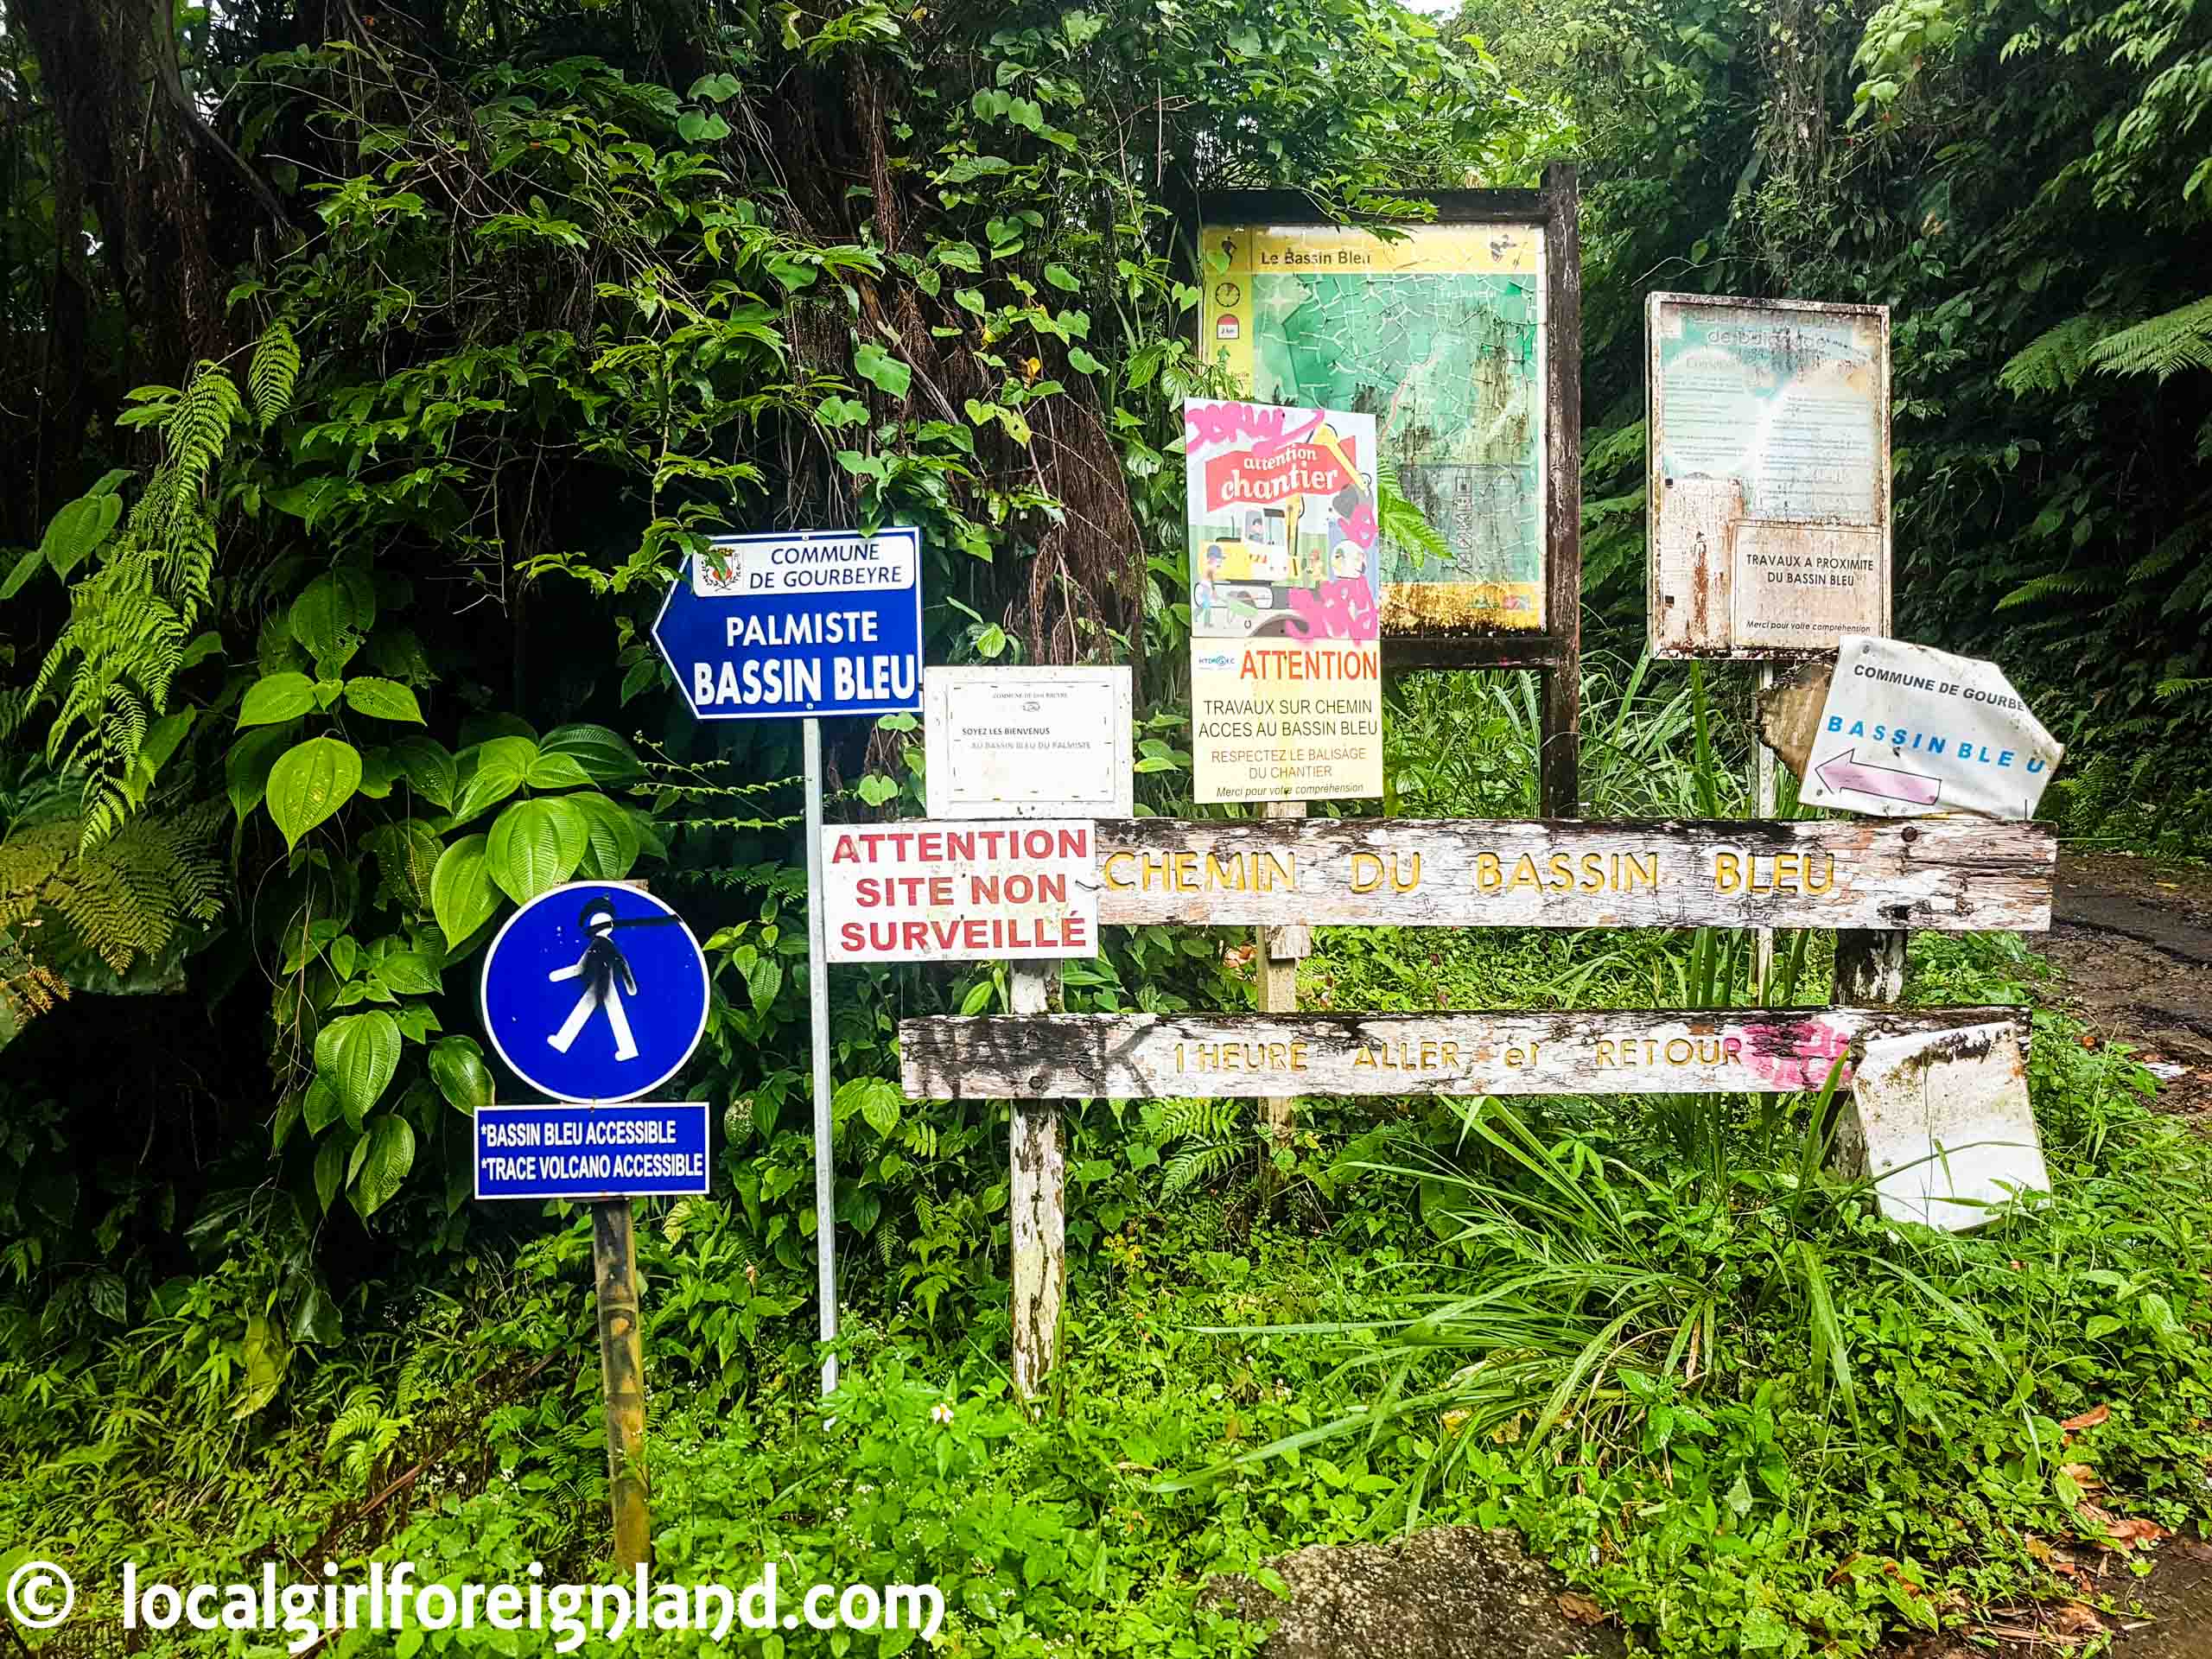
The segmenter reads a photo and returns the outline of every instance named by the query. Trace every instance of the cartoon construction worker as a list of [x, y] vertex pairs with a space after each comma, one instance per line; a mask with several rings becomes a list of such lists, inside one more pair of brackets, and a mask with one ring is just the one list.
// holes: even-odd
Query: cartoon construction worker
[[1219, 543], [1210, 543], [1205, 550], [1201, 575], [1194, 586], [1193, 604], [1197, 626], [1201, 629], [1211, 628], [1218, 602], [1216, 584], [1220, 578], [1224, 559], [1224, 552]]
[[637, 1058], [639, 1052], [621, 997], [638, 995], [638, 984], [625, 954], [613, 936], [618, 924], [613, 905], [603, 897], [594, 897], [586, 902], [577, 919], [591, 941], [575, 963], [548, 973], [548, 981], [556, 982], [581, 978], [585, 982], [582, 994], [560, 1029], [546, 1038], [550, 1047], [566, 1054], [597, 1009], [604, 1009], [615, 1043], [614, 1058], [619, 1062]]

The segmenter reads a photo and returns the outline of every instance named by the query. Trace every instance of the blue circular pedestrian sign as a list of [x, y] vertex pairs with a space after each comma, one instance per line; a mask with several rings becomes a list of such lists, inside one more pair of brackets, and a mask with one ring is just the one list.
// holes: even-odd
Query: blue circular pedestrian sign
[[700, 945], [674, 910], [636, 887], [582, 881], [551, 889], [523, 906], [502, 927], [487, 950], [480, 983], [484, 1027], [497, 1053], [520, 1079], [556, 1100], [609, 1103], [635, 1098], [667, 1082], [691, 1056], [703, 1033], [709, 1000], [707, 965]]

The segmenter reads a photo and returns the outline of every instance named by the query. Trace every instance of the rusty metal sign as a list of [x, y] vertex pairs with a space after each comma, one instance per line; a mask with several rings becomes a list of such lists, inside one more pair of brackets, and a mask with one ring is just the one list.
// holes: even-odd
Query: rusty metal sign
[[1649, 639], [1657, 656], [1779, 659], [1831, 653], [1845, 634], [1887, 635], [1891, 620], [1888, 315], [1886, 308], [1655, 293], [1647, 303]]

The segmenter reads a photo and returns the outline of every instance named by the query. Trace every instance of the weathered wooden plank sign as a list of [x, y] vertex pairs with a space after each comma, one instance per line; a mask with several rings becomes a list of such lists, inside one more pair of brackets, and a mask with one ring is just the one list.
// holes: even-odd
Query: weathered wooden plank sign
[[1109, 925], [1173, 923], [1243, 926], [1291, 924], [1570, 927], [1688, 926], [2048, 930], [2056, 837], [2035, 824], [1936, 820], [1898, 825], [1845, 821], [1617, 823], [1382, 820], [1194, 821], [1129, 819], [1098, 823], [1099, 921]]
[[1857, 1054], [1867, 1040], [2024, 1021], [2017, 1007], [1941, 1009], [1834, 1008], [1783, 1010], [1515, 1012], [1408, 1015], [1185, 1016], [1077, 1014], [1052, 1016], [910, 1019], [900, 1023], [903, 1087], [910, 1099], [1259, 1097], [1286, 1093], [1347, 1096], [1780, 1092], [1820, 1088], [1834, 1061]]

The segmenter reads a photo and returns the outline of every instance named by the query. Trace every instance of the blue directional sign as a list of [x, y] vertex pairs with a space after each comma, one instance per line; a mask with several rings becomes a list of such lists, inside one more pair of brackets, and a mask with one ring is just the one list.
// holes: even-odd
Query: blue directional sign
[[556, 1100], [610, 1103], [633, 1099], [664, 1084], [688, 1060], [702, 1034], [708, 1007], [708, 971], [696, 939], [667, 904], [637, 887], [582, 881], [554, 888], [524, 905], [497, 934], [486, 955], [480, 983], [484, 1027], [498, 1054], [522, 1081]]
[[715, 538], [710, 552], [696, 556], [672, 587], [655, 626], [654, 638], [697, 717], [703, 719], [755, 719], [913, 712], [921, 707], [920, 535], [914, 528], [893, 528], [866, 536], [853, 531], [805, 531]]
[[634, 1103], [481, 1107], [475, 1112], [474, 1194], [478, 1199], [597, 1199], [704, 1194], [708, 1192], [709, 1108], [705, 1103]]

